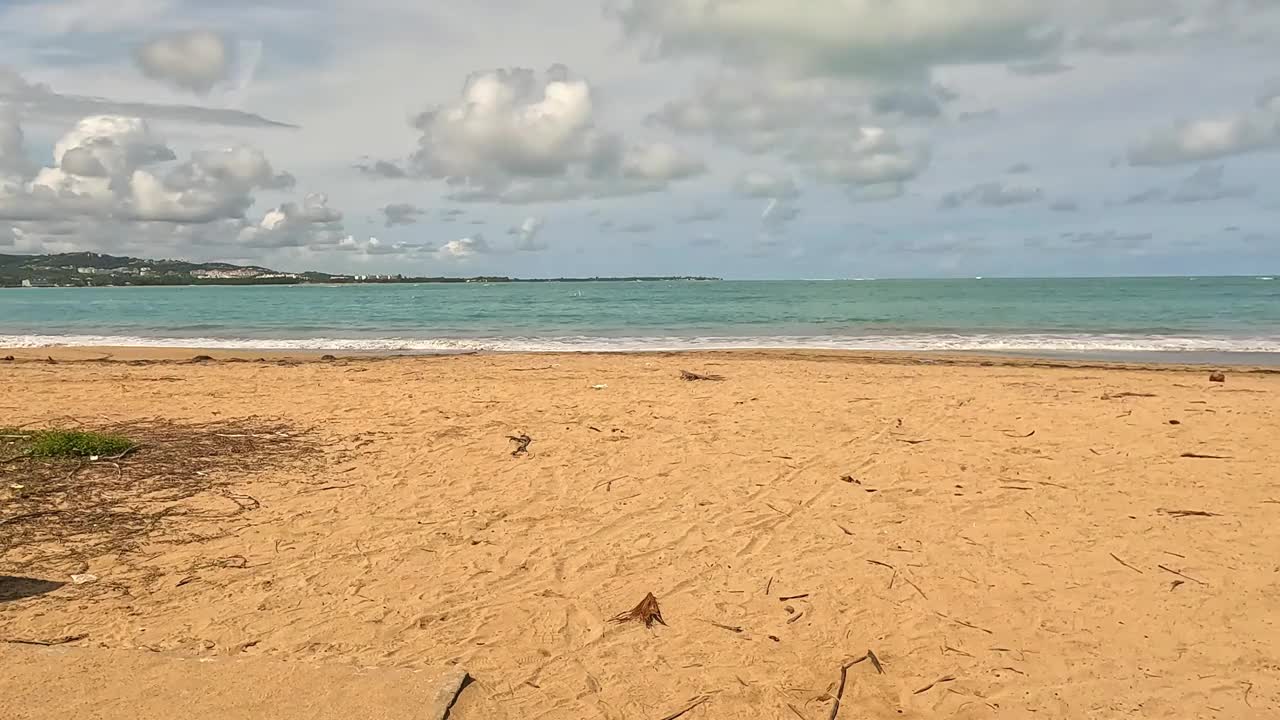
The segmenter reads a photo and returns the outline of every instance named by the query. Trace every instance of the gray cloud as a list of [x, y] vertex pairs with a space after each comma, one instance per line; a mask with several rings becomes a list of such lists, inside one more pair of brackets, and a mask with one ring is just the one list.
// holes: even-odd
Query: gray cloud
[[1143, 249], [1154, 239], [1154, 234], [1147, 232], [1124, 232], [1115, 230], [1071, 232], [1060, 233], [1057, 238], [1035, 237], [1026, 239], [1023, 244], [1027, 249], [1047, 251], [1131, 251]]
[[949, 193], [943, 196], [940, 204], [943, 209], [952, 209], [966, 206], [979, 205], [991, 207], [1002, 207], [1036, 202], [1043, 198], [1042, 189], [1023, 186], [1013, 186], [998, 182], [988, 182], [979, 184], [965, 190]]
[[102, 114], [127, 116], [174, 122], [239, 127], [282, 128], [295, 129], [299, 126], [268, 119], [259, 115], [238, 110], [186, 105], [126, 102], [88, 96], [58, 94], [45, 84], [29, 84], [11, 68], [0, 66], [0, 101], [13, 106], [28, 118], [49, 121], [73, 121], [88, 115]]
[[843, 0], [810, 0], [802, 13], [788, 3], [771, 0], [740, 0], [734, 3], [710, 4], [685, 0], [631, 0], [620, 7], [616, 14], [629, 34], [656, 39], [659, 51], [667, 55], [707, 53], [744, 62], [781, 65], [815, 73], [851, 73], [899, 76], [937, 64], [987, 62], [1037, 56], [1053, 46], [1059, 38], [1043, 29], [1052, 18], [1049, 4], [1024, 1], [992, 3], [981, 0], [956, 0], [943, 4], [915, 2], [847, 2]]
[[733, 191], [741, 196], [761, 198], [781, 198], [785, 199], [794, 198], [799, 195], [799, 191], [794, 181], [789, 177], [762, 170], [750, 170], [739, 175], [733, 184]]
[[787, 199], [770, 199], [761, 213], [760, 220], [761, 228], [765, 235], [772, 236], [780, 235], [791, 222], [798, 218], [801, 213], [800, 209]]
[[654, 223], [637, 221], [624, 224], [616, 228], [620, 232], [634, 234], [641, 234], [653, 232], [658, 228]]
[[1127, 198], [1124, 203], [1132, 205], [1159, 202], [1168, 202], [1178, 204], [1192, 204], [1250, 197], [1256, 192], [1256, 187], [1248, 185], [1233, 185], [1226, 182], [1224, 177], [1225, 171], [1223, 165], [1205, 165], [1198, 168], [1189, 175], [1183, 178], [1171, 188], [1152, 188]]
[[402, 179], [407, 177], [408, 173], [402, 168], [395, 163], [383, 160], [376, 161], [357, 163], [354, 167], [358, 169], [363, 173], [374, 178], [391, 179]]
[[406, 203], [393, 203], [385, 206], [381, 209], [384, 219], [385, 228], [414, 224], [418, 222], [420, 217], [425, 215], [427, 211], [412, 204]]
[[709, 207], [699, 204], [688, 211], [675, 217], [676, 222], [687, 224], [694, 223], [709, 222], [721, 219], [724, 215], [724, 209]]
[[177, 88], [205, 95], [216, 85], [229, 77], [234, 57], [234, 49], [221, 34], [208, 30], [192, 30], [162, 35], [149, 40], [135, 50], [135, 62], [145, 76]]
[[1009, 71], [1015, 75], [1028, 76], [1043, 76], [1060, 74], [1074, 70], [1072, 66], [1064, 64], [1061, 60], [1055, 59], [1014, 63], [1007, 66]]
[[1070, 199], [1060, 199], [1053, 202], [1049, 205], [1049, 209], [1055, 212], [1079, 212], [1080, 206], [1076, 200]]

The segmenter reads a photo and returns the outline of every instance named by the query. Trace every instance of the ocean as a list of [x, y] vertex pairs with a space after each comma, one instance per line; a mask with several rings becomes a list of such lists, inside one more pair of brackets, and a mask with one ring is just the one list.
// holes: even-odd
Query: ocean
[[29, 288], [0, 290], [0, 347], [90, 346], [155, 346], [393, 352], [517, 351], [616, 351], [741, 348], [792, 348], [1019, 353], [1150, 360], [1154, 357], [1280, 363], [1280, 283], [1268, 277], [1224, 278], [992, 279], [949, 280], [576, 282], [564, 283], [136, 287], [102, 288]]

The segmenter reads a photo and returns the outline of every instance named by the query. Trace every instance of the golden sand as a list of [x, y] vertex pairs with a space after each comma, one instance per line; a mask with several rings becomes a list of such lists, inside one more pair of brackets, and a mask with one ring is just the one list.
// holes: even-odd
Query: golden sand
[[[847, 667], [840, 718], [1280, 718], [1280, 374], [1236, 371], [1211, 384], [1206, 370], [817, 353], [522, 355], [240, 362], [183, 363], [198, 351], [65, 350], [54, 353], [11, 351], [20, 360], [0, 363], [0, 424], [107, 426], [151, 418], [201, 423], [259, 417], [307, 430], [318, 448], [311, 469], [252, 472], [223, 480], [261, 506], [184, 528], [209, 540], [168, 544], [162, 532], [127, 557], [78, 546], [82, 564], [46, 566], [0, 556], [0, 574], [51, 579], [88, 572], [99, 580], [0, 604], [0, 639], [83, 637], [73, 647], [405, 669], [460, 665], [475, 678], [452, 711], [454, 720], [561, 718], [663, 718], [690, 707], [684, 719], [829, 718], [845, 664], [873, 652], [884, 673], [866, 661]], [[653, 592], [665, 624], [609, 621], [639, 604]], [[19, 668], [0, 677], [0, 696], [44, 682]], [[53, 695], [29, 717], [64, 717]], [[722, 381], [682, 381], [680, 370], [724, 376]], [[131, 718], [128, 708], [104, 709], [103, 718]], [[526, 453], [509, 438], [529, 437]]]

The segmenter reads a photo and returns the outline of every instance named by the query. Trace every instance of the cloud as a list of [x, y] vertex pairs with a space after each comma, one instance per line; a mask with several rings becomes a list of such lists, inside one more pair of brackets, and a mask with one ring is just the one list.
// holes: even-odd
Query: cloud
[[266, 213], [258, 224], [242, 228], [237, 241], [243, 246], [252, 248], [321, 247], [337, 245], [343, 239], [342, 213], [328, 206], [328, 197], [322, 194], [314, 193], [306, 196], [302, 203], [287, 202]]
[[136, 49], [134, 57], [137, 66], [147, 77], [174, 87], [200, 94], [207, 94], [215, 85], [229, 78], [234, 57], [234, 50], [221, 34], [208, 30], [191, 30], [166, 34], [153, 38]]
[[936, 65], [987, 62], [1034, 57], [1053, 47], [1058, 37], [1043, 30], [1051, 18], [1050, 3], [1027, 0], [953, 0], [941, 4], [931, 0], [898, 0], [894, 2], [834, 0], [810, 0], [800, 7], [784, 0], [629, 0], [616, 13], [629, 35], [653, 39], [662, 55], [710, 54], [743, 62], [787, 67], [819, 74], [857, 73], [900, 76]]
[[509, 229], [508, 234], [516, 236], [516, 251], [535, 252], [545, 250], [549, 247], [545, 242], [539, 242], [538, 238], [545, 224], [542, 219], [534, 217], [527, 217], [520, 225]]
[[1280, 115], [1280, 77], [1273, 77], [1265, 82], [1262, 90], [1259, 94], [1257, 100], [1257, 106], [1261, 109], [1268, 112]]
[[403, 166], [387, 162], [358, 165], [369, 174], [443, 180], [451, 189], [449, 197], [457, 201], [521, 204], [562, 201], [582, 197], [611, 197], [663, 190], [669, 182], [704, 173], [706, 165], [666, 142], [627, 144], [620, 134], [597, 129], [594, 93], [587, 82], [573, 78], [565, 66], [555, 66], [541, 78], [530, 69], [513, 69], [474, 73], [465, 83], [461, 97], [454, 102], [419, 114], [412, 122], [421, 135], [417, 149]]
[[1040, 188], [1006, 185], [1001, 182], [988, 182], [979, 184], [965, 190], [949, 193], [943, 196], [940, 204], [943, 209], [952, 209], [966, 206], [979, 205], [991, 207], [1002, 207], [1037, 202], [1044, 196]]
[[863, 185], [856, 185], [849, 188], [848, 196], [851, 201], [859, 203], [882, 202], [898, 198], [905, 194], [905, 185], [901, 182], [886, 182], [877, 184]]
[[0, 189], [8, 182], [16, 182], [26, 177], [33, 170], [33, 165], [25, 154], [24, 134], [16, 111], [9, 107], [0, 105]]
[[77, 119], [89, 115], [117, 115], [164, 121], [237, 127], [282, 128], [297, 129], [295, 125], [268, 119], [259, 115], [238, 110], [187, 105], [116, 101], [100, 97], [58, 94], [45, 84], [31, 84], [11, 68], [0, 66], [0, 102], [16, 107], [26, 118], [58, 122]]
[[718, 237], [713, 234], [707, 233], [703, 233], [696, 236], [689, 241], [689, 245], [693, 247], [712, 247], [720, 245], [721, 241]]
[[492, 251], [482, 234], [472, 236], [450, 241], [440, 248], [437, 254], [447, 259], [464, 260], [480, 254], [487, 254]]
[[1079, 212], [1080, 206], [1076, 200], [1070, 199], [1060, 199], [1053, 202], [1049, 205], [1049, 209], [1055, 212]]
[[1234, 114], [1181, 122], [1169, 127], [1153, 131], [1131, 145], [1127, 154], [1129, 164], [1135, 166], [1161, 166], [1200, 162], [1243, 154], [1280, 148], [1280, 110], [1274, 106], [1275, 96], [1264, 90], [1258, 102], [1263, 109], [1245, 111]]
[[436, 252], [434, 246], [427, 244], [418, 244], [402, 242], [387, 242], [374, 237], [361, 241], [350, 235], [340, 238], [336, 243], [313, 248], [322, 252], [333, 252], [356, 253], [371, 257], [378, 256], [404, 256], [421, 255]]
[[1225, 182], [1224, 177], [1225, 171], [1223, 165], [1203, 165], [1182, 179], [1172, 189], [1152, 188], [1127, 198], [1124, 203], [1130, 205], [1160, 202], [1168, 202], [1178, 204], [1192, 204], [1250, 197], [1256, 192], [1256, 187], [1247, 185], [1232, 185]]
[[694, 223], [709, 222], [721, 219], [724, 215], [724, 210], [719, 208], [713, 208], [699, 204], [686, 212], [675, 217], [676, 222], [685, 224]]
[[649, 222], [640, 222], [638, 221], [625, 224], [616, 228], [620, 232], [634, 234], [639, 234], [650, 233], [656, 230], [656, 225]]
[[[341, 235], [341, 213], [329, 207], [323, 195], [309, 196], [302, 204], [286, 203], [266, 213], [258, 223], [244, 220], [258, 190], [288, 190], [296, 183], [292, 174], [276, 171], [261, 150], [237, 144], [214, 150], [195, 150], [182, 161], [143, 119], [100, 114], [84, 118], [54, 143], [51, 164], [0, 184], [0, 217], [21, 231], [28, 247], [34, 251], [123, 247], [149, 254], [189, 253], [198, 246], [221, 246], [225, 252], [241, 253], [246, 248], [300, 247], [333, 244]], [[2, 126], [4, 137], [20, 136], [21, 129]]]
[[385, 219], [385, 227], [391, 227], [415, 224], [421, 216], [425, 215], [427, 211], [412, 204], [406, 203], [395, 203], [384, 206], [381, 210]]
[[794, 198], [799, 195], [799, 191], [794, 181], [789, 177], [762, 170], [749, 170], [738, 176], [733, 185], [733, 191], [741, 196], [761, 198], [781, 198], [785, 199]]
[[935, 87], [925, 90], [915, 87], [900, 87], [879, 92], [872, 97], [871, 108], [876, 114], [889, 115], [895, 114], [910, 118], [936, 118], [942, 115], [942, 101]]
[[760, 219], [761, 228], [765, 235], [774, 236], [781, 234], [787, 225], [799, 217], [801, 211], [788, 200], [775, 198], [767, 203], [761, 214]]
[[1155, 238], [1152, 232], [1124, 232], [1116, 230], [1103, 230], [1105, 231], [1069, 232], [1060, 233], [1057, 238], [1037, 237], [1026, 238], [1023, 242], [1023, 246], [1028, 249], [1042, 251], [1060, 251], [1069, 252], [1092, 251], [1117, 251], [1134, 252], [1143, 250]]
[[1006, 169], [1007, 174], [1025, 174], [1031, 172], [1032, 166], [1025, 162], [1018, 162]]
[[929, 164], [930, 154], [927, 145], [902, 142], [889, 128], [875, 126], [861, 126], [850, 132], [832, 132], [795, 151], [790, 157], [807, 165], [818, 178], [827, 182], [852, 186], [866, 186], [905, 182], [918, 176]]
[[646, 145], [634, 147], [627, 151], [621, 162], [622, 177], [647, 181], [663, 182], [692, 177], [706, 172], [706, 165], [699, 159], [688, 155], [668, 143], [658, 142]]
[[404, 169], [392, 162], [381, 160], [370, 162], [355, 163], [354, 167], [358, 169], [363, 173], [376, 179], [401, 179], [405, 178], [409, 175]]
[[1060, 74], [1074, 70], [1072, 66], [1064, 64], [1060, 59], [1046, 59], [1042, 60], [1008, 64], [1008, 70], [1015, 75], [1028, 76], [1043, 76]]

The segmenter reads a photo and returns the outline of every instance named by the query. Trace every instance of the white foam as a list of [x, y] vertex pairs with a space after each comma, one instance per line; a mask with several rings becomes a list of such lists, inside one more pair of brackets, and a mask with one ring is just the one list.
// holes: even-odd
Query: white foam
[[153, 347], [162, 348], [348, 351], [373, 352], [618, 352], [737, 349], [822, 349], [845, 350], [1040, 352], [1203, 352], [1232, 353], [1280, 353], [1280, 336], [1235, 337], [1098, 334], [901, 334], [897, 335], [830, 336], [698, 337], [658, 336], [604, 337], [592, 336], [457, 338], [378, 337], [374, 338], [246, 338], [110, 336], [106, 335], [0, 335], [0, 347], [19, 348], [77, 347]]

